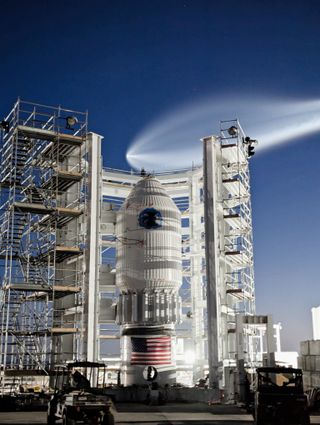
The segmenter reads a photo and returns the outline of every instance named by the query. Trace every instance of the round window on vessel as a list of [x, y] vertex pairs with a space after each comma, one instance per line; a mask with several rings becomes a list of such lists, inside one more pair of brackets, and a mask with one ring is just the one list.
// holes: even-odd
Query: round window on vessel
[[139, 215], [138, 221], [140, 226], [146, 229], [156, 229], [162, 226], [162, 217], [160, 211], [157, 210], [153, 208], [145, 208]]

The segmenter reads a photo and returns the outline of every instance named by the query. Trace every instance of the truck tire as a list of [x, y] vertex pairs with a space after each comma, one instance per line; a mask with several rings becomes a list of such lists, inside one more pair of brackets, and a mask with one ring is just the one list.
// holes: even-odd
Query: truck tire
[[263, 425], [264, 423], [263, 418], [263, 414], [262, 414], [260, 409], [255, 405], [253, 411], [254, 425]]
[[261, 414], [257, 414], [255, 417], [254, 424], [257, 425], [264, 425], [264, 421], [262, 416]]
[[73, 419], [68, 417], [67, 413], [64, 413], [62, 419], [62, 425], [72, 425], [76, 424], [76, 421]]
[[102, 425], [115, 425], [114, 416], [111, 412], [107, 412], [104, 416]]
[[55, 425], [56, 420], [55, 416], [51, 414], [47, 414], [47, 425]]

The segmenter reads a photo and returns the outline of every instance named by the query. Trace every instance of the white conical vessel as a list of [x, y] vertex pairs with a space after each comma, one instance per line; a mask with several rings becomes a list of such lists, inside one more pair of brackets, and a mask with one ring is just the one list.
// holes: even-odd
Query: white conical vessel
[[146, 383], [143, 372], [146, 367], [153, 366], [158, 370], [157, 382], [164, 384], [175, 382], [175, 335], [174, 326], [179, 320], [181, 307], [178, 291], [182, 282], [181, 261], [181, 216], [180, 212], [159, 181], [150, 175], [140, 180], [133, 189], [117, 214], [117, 248], [116, 279], [120, 292], [117, 315], [117, 320], [122, 330], [121, 346], [123, 383], [127, 385]]

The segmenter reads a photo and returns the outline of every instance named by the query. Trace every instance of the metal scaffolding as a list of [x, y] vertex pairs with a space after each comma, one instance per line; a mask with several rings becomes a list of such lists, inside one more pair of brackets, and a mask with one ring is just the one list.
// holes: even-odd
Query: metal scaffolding
[[[246, 137], [238, 120], [221, 121], [220, 144], [220, 154], [218, 163], [219, 177], [218, 183], [219, 199], [217, 200], [222, 207], [222, 215], [217, 219], [221, 220], [222, 235], [224, 239], [222, 243], [223, 250], [221, 260], [225, 263], [221, 271], [223, 280], [225, 285], [223, 289], [226, 293], [222, 297], [222, 316], [225, 321], [226, 332], [228, 336], [224, 350], [224, 358], [235, 359], [236, 348], [235, 333], [236, 322], [235, 315], [255, 315], [255, 298], [254, 275], [253, 250], [252, 219], [249, 162], [248, 150], [249, 146], [246, 142]], [[245, 338], [244, 351], [248, 353], [252, 352], [251, 346], [252, 342], [250, 338]], [[229, 134], [229, 128], [236, 128], [236, 134]]]
[[[208, 281], [207, 290], [209, 350], [209, 373], [212, 386], [217, 387], [223, 375], [219, 373], [226, 367], [236, 366], [237, 353], [236, 326], [236, 319], [237, 315], [250, 316], [255, 315], [255, 301], [253, 259], [252, 221], [249, 166], [248, 160], [251, 146], [238, 121], [221, 121], [221, 131], [219, 136], [212, 136], [204, 139], [204, 181], [205, 203], [207, 277]], [[253, 335], [247, 332], [243, 337], [243, 349], [246, 354], [245, 359], [248, 364], [253, 361], [252, 355]]]
[[46, 106], [18, 100], [9, 114], [2, 122], [0, 161], [0, 325], [1, 332], [0, 339], [1, 384], [3, 392], [9, 376], [46, 375], [52, 364], [79, 356], [83, 349], [81, 335], [83, 327], [82, 305], [84, 296], [85, 270], [84, 266], [87, 231], [85, 224], [87, 201], [86, 143], [87, 131], [87, 113]]

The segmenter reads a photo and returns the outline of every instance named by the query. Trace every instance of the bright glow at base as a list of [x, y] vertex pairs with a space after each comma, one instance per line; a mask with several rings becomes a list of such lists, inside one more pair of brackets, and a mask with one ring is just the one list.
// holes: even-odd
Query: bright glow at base
[[238, 118], [248, 136], [259, 141], [256, 151], [257, 154], [280, 144], [320, 131], [320, 100], [296, 100], [260, 97], [247, 97], [240, 95], [226, 97], [218, 97], [187, 104], [169, 112], [152, 123], [136, 136], [129, 148], [127, 154], [127, 160], [132, 167], [138, 169], [143, 167], [151, 171], [171, 170], [175, 169], [188, 168], [192, 165], [200, 165], [202, 161], [202, 146], [199, 140], [205, 136], [219, 134], [219, 121]]
[[195, 355], [194, 351], [190, 350], [186, 350], [188, 351], [185, 351], [184, 356], [184, 360], [186, 364], [191, 364], [191, 365], [195, 363]]

